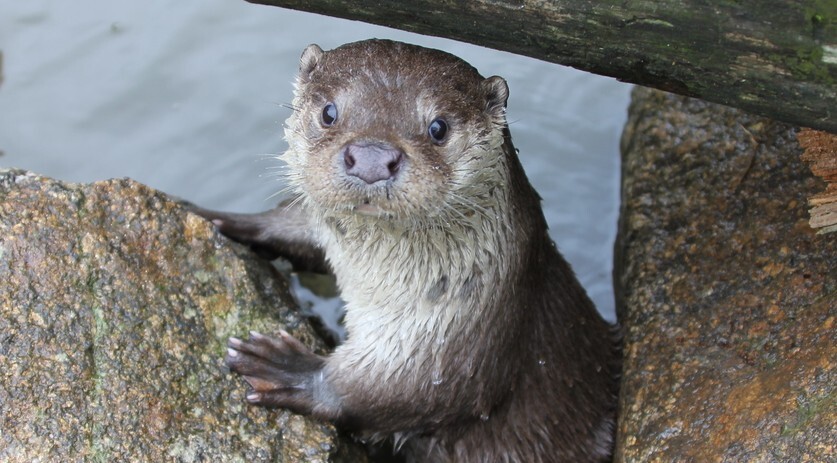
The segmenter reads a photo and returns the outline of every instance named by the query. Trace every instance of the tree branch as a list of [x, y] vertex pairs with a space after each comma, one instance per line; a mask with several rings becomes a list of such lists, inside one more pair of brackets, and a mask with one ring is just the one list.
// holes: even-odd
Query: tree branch
[[629, 1], [557, 0], [482, 0], [462, 1], [440, 0], [347, 1], [329, 0], [248, 0], [268, 4], [393, 27], [423, 34], [446, 37], [541, 59], [630, 82], [737, 107], [784, 121], [837, 133], [837, 0], [800, 0], [792, 2], [780, 0], [641, 0]]

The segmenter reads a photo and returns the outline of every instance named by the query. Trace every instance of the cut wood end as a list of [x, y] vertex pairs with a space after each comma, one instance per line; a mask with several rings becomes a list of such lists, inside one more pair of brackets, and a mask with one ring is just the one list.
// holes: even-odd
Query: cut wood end
[[801, 156], [802, 160], [808, 163], [813, 173], [829, 183], [824, 191], [813, 196], [808, 199], [809, 206], [814, 206], [809, 210], [810, 216], [809, 223], [812, 228], [819, 228], [818, 234], [837, 232], [837, 135], [825, 132], [808, 129], [802, 129], [797, 135], [797, 139], [800, 145], [804, 150]]
[[817, 234], [825, 234], [830, 233], [837, 232], [837, 224], [829, 226], [822, 228], [823, 229], [817, 231]]

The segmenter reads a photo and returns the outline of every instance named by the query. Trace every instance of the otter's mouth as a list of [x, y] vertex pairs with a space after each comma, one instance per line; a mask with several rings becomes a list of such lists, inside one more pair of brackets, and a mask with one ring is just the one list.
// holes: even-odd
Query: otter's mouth
[[361, 215], [368, 216], [373, 216], [377, 217], [385, 214], [385, 211], [378, 206], [370, 203], [368, 199], [362, 203], [354, 207], [353, 211]]

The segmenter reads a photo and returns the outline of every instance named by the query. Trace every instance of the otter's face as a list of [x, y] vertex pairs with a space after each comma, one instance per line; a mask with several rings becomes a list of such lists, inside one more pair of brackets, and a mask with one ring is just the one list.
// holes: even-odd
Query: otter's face
[[505, 81], [499, 77], [484, 79], [464, 61], [443, 52], [394, 42], [374, 40], [350, 44], [328, 52], [313, 44], [303, 52], [293, 105], [294, 113], [287, 121], [286, 136], [291, 146], [285, 158], [289, 165], [292, 180], [302, 195], [317, 210], [332, 217], [363, 216], [427, 225], [437, 221], [471, 214], [482, 206], [473, 189], [489, 191], [505, 182], [505, 164], [500, 146], [504, 142], [505, 107], [508, 91]]

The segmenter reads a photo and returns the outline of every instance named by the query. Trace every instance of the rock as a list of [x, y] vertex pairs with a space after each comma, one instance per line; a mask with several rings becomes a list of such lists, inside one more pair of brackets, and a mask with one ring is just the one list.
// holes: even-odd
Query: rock
[[268, 411], [245, 404], [245, 384], [222, 366], [227, 336], [243, 336], [252, 329], [272, 334], [283, 327], [305, 342], [322, 348], [301, 316], [292, 309], [286, 282], [276, 275], [269, 263], [257, 259], [245, 248], [218, 235], [207, 222], [186, 211], [165, 195], [129, 180], [114, 180], [86, 185], [67, 184], [19, 171], [0, 171], [0, 428], [0, 462], [56, 461], [274, 461], [287, 462], [366, 461], [330, 426], [282, 411]]
[[620, 317], [625, 329], [624, 364], [616, 456], [618, 462], [819, 462], [837, 461], [837, 245], [833, 236], [817, 235], [807, 224], [806, 198], [823, 187], [800, 160], [795, 128], [723, 106], [640, 88], [635, 91], [622, 141], [623, 159], [622, 206], [615, 273]]

